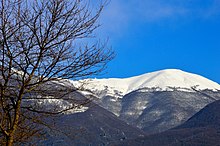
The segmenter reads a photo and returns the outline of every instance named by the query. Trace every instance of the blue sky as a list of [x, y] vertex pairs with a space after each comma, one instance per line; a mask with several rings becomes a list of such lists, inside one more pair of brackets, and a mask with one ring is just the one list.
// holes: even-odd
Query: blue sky
[[111, 0], [111, 2], [107, 5], [100, 18], [99, 23], [102, 25], [97, 32], [98, 37], [109, 39], [109, 44], [116, 53], [116, 58], [109, 63], [105, 74], [99, 77], [120, 77], [120, 78], [133, 76], [162, 69], [175, 68], [194, 73], [199, 74], [219, 83], [220, 83], [220, 4], [220, 0]]

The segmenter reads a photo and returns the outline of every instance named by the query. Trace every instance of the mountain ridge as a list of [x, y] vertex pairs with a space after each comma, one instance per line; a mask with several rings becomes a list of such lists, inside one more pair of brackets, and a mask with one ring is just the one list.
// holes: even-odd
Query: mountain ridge
[[[197, 90], [203, 90], [207, 89], [216, 91], [220, 90], [220, 86], [219, 84], [204, 77], [196, 74], [183, 71], [179, 69], [164, 69], [166, 70], [161, 70], [153, 72], [127, 78], [116, 78], [94, 79], [89, 79], [83, 80], [84, 87], [94, 92], [104, 90], [108, 91], [106, 93], [110, 95], [115, 94], [117, 93], [119, 98], [135, 90], [137, 90], [143, 88], [157, 88], [157, 90], [163, 91], [167, 91], [167, 90], [171, 91], [175, 89], [175, 90], [179, 90], [189, 92], [195, 92], [195, 88]], [[70, 81], [76, 86], [80, 86], [79, 82], [75, 81]]]

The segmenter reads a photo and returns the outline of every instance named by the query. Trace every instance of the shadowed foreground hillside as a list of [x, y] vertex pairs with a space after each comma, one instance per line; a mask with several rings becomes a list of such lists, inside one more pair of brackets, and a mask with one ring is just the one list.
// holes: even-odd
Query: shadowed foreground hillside
[[55, 119], [56, 127], [58, 131], [54, 131], [47, 130], [47, 139], [39, 142], [38, 143], [39, 146], [46, 146], [44, 145], [53, 146], [72, 146], [70, 145], [77, 146], [82, 146], [89, 145], [93, 146], [100, 145], [107, 145], [111, 142], [116, 141], [121, 141], [144, 135], [144, 132], [136, 128], [131, 126], [120, 120], [113, 114], [99, 106], [92, 103], [91, 102], [88, 110], [84, 112], [78, 113], [73, 114], [63, 115]]

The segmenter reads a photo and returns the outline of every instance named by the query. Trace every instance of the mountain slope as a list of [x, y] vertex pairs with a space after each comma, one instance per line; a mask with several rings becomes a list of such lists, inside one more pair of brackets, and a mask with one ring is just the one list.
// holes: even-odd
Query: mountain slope
[[[106, 145], [110, 142], [115, 141], [121, 141], [130, 138], [137, 137], [145, 133], [141, 130], [132, 126], [121, 120], [112, 113], [103, 108], [96, 104], [92, 101], [88, 102], [86, 97], [77, 91], [73, 87], [73, 90], [69, 90], [69, 82], [50, 82], [44, 86], [44, 96], [37, 92], [32, 92], [32, 94], [25, 95], [25, 97], [32, 96], [35, 98], [38, 97], [44, 97], [42, 99], [34, 100], [24, 100], [22, 104], [30, 105], [32, 104], [36, 106], [37, 109], [51, 111], [55, 112], [55, 110], [59, 111], [68, 108], [70, 104], [79, 105], [83, 106], [76, 106], [76, 110], [75, 108], [65, 112], [61, 115], [53, 115], [55, 114], [47, 115], [47, 114], [37, 117], [35, 121], [38, 121], [38, 118], [42, 120], [42, 125], [37, 125], [36, 128], [40, 130], [40, 137], [35, 137], [30, 141], [26, 141], [22, 142], [18, 141], [17, 145], [33, 145], [46, 146], [44, 145], [53, 146], [64, 146], [75, 145], [80, 146], [89, 145], [93, 146], [100, 145]], [[60, 97], [61, 91], [65, 93], [69, 93], [66, 91], [73, 91], [68, 94], [64, 94], [61, 99], [56, 97]], [[52, 88], [54, 90], [45, 90]], [[0, 132], [0, 138], [3, 138], [1, 134]], [[38, 122], [41, 123], [41, 121]]]
[[193, 92], [173, 91], [163, 91], [143, 92], [138, 90], [128, 94], [123, 97], [121, 107], [122, 107], [119, 114], [119, 118], [134, 126], [136, 126], [142, 129], [149, 134], [161, 132], [182, 124], [184, 122], [194, 114], [208, 104], [215, 101], [215, 100], [220, 99], [220, 92], [208, 91]]
[[101, 107], [90, 102], [89, 109], [84, 112], [72, 114], [66, 114], [54, 119], [55, 125], [56, 130], [51, 131], [47, 128], [47, 139], [42, 141], [37, 144], [40, 145], [50, 145], [57, 146], [61, 145], [65, 146], [74, 145], [80, 146], [89, 145], [93, 146], [100, 145], [107, 145], [111, 142], [116, 141], [122, 141], [129, 138], [137, 137], [145, 133], [137, 128], [131, 126], [120, 120], [114, 115]]
[[214, 102], [210, 104], [209, 104], [206, 106], [201, 110], [193, 116], [183, 124], [175, 128], [176, 129], [190, 128], [194, 128], [212, 126], [212, 127], [219, 126], [220, 128], [220, 100]]
[[114, 144], [116, 145], [120, 145], [120, 146], [124, 145], [128, 146], [129, 145], [147, 145], [151, 146], [156, 145], [160, 146], [161, 145], [166, 146], [188, 145], [199, 146], [203, 145], [204, 146], [210, 146], [219, 145], [220, 141], [220, 100], [218, 100], [208, 105], [193, 116], [187, 121], [183, 124], [173, 129], [164, 132], [159, 134], [151, 135], [145, 137], [132, 140], [129, 140], [119, 144]]

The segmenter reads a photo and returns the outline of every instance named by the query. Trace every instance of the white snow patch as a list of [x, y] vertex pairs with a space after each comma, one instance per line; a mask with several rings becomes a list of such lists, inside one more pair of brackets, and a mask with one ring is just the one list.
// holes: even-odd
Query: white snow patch
[[[68, 114], [79, 113], [84, 112], [89, 109], [88, 108], [88, 107], [80, 105], [75, 103], [71, 103], [65, 100], [61, 99], [53, 99], [53, 97], [51, 96], [43, 97], [41, 100], [41, 96], [38, 96], [34, 101], [33, 99], [33, 103], [34, 105], [37, 101], [38, 106], [42, 108], [40, 109], [44, 109], [44, 111], [51, 111], [51, 109], [55, 109], [57, 110], [53, 112], [55, 112], [64, 111], [61, 113]], [[30, 99], [29, 101], [31, 101]]]

